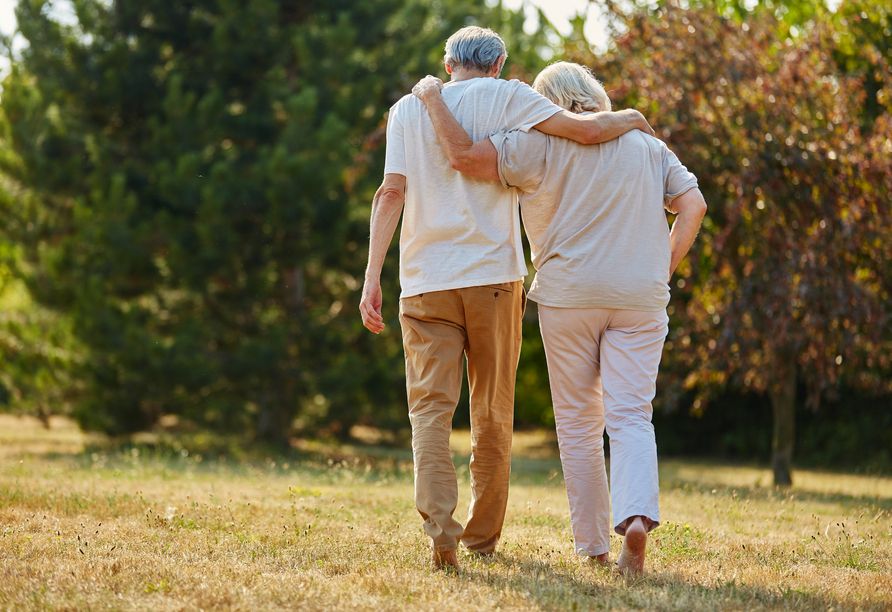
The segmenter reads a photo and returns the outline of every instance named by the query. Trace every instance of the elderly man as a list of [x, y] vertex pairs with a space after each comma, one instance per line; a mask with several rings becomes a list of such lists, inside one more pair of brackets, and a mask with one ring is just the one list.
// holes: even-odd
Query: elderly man
[[[521, 320], [525, 304], [522, 278], [527, 274], [521, 247], [517, 197], [496, 182], [471, 178], [451, 169], [422, 102], [409, 94], [392, 106], [388, 119], [385, 176], [372, 205], [369, 258], [360, 309], [364, 325], [375, 334], [384, 330], [380, 274], [388, 247], [405, 204], [400, 243], [400, 317], [406, 361], [407, 390], [415, 472], [415, 503], [431, 541], [434, 567], [458, 567], [456, 550], [461, 541], [473, 553], [492, 554], [500, 537], [507, 503], [515, 379], [521, 343]], [[636, 128], [653, 133], [644, 118], [635, 111], [581, 116], [566, 112], [521, 82], [497, 79], [507, 57], [503, 41], [491, 30], [467, 26], [450, 37], [446, 43], [445, 66], [452, 79], [443, 89], [443, 100], [462, 126], [478, 141], [500, 131], [535, 129], [585, 143], [606, 141]], [[472, 454], [470, 465], [472, 496], [465, 528], [453, 516], [457, 503], [457, 483], [449, 447], [452, 417], [460, 394], [464, 356], [467, 360], [470, 395]]]
[[[707, 207], [693, 177], [663, 142], [635, 131], [596, 146], [581, 146], [574, 142], [537, 133], [503, 132], [476, 142], [453, 118], [439, 93], [439, 80], [429, 76], [412, 89], [427, 105], [437, 134], [454, 168], [482, 179], [501, 180], [501, 185], [521, 192], [521, 208], [537, 274], [529, 296], [539, 304], [539, 317], [548, 365], [558, 437], [577, 552], [606, 564], [609, 545], [610, 507], [603, 449], [605, 423], [610, 438], [612, 503], [615, 532], [626, 537], [617, 564], [622, 571], [639, 574], [644, 568], [647, 533], [659, 524], [657, 453], [651, 417], [658, 368], [668, 327], [669, 279], [696, 237]], [[575, 113], [597, 113], [612, 108], [606, 92], [585, 67], [560, 61], [542, 71], [533, 87], [555, 103]], [[663, 207], [678, 216], [669, 233]]]

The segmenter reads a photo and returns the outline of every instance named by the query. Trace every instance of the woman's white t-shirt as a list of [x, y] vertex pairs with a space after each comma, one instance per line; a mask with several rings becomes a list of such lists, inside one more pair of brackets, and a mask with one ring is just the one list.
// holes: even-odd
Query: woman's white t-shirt
[[640, 131], [633, 130], [611, 141], [593, 145], [582, 145], [566, 139], [546, 135], [534, 130], [528, 133], [518, 132], [500, 133], [490, 137], [498, 152], [500, 177], [504, 186], [519, 191], [524, 225], [531, 247], [533, 265], [537, 271], [528, 296], [535, 302], [551, 307], [596, 308], [653, 311], [665, 309], [669, 300], [669, 268], [671, 256], [668, 224], [664, 210], [674, 198], [697, 186], [697, 179], [679, 161], [663, 142]]

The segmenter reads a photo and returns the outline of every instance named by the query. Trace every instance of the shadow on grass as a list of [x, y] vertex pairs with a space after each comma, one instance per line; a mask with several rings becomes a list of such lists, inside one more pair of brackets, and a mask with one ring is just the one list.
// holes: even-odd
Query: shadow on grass
[[879, 494], [873, 495], [854, 495], [839, 493], [817, 491], [800, 488], [787, 489], [756, 486], [735, 486], [716, 480], [710, 480], [707, 473], [696, 480], [680, 477], [674, 464], [667, 466], [660, 466], [661, 487], [666, 490], [677, 488], [696, 492], [705, 495], [714, 495], [730, 498], [733, 494], [739, 499], [789, 500], [792, 496], [798, 501], [831, 504], [838, 504], [842, 507], [849, 510], [873, 505], [886, 510], [892, 509], [892, 495]]
[[[288, 449], [249, 443], [243, 436], [214, 434], [206, 432], [182, 433], [147, 434], [128, 438], [87, 439], [83, 452], [68, 453], [53, 450], [36, 453], [48, 458], [69, 459], [80, 465], [106, 464], [111, 468], [130, 466], [136, 461], [154, 460], [171, 470], [188, 469], [204, 472], [238, 473], [247, 471], [295, 469], [325, 478], [335, 471], [354, 471], [412, 479], [412, 454], [409, 448], [363, 444], [341, 444], [332, 440], [302, 440]], [[734, 490], [739, 498], [770, 499], [782, 500], [794, 495], [798, 501], [834, 504], [850, 509], [871, 505], [892, 511], [892, 494], [861, 495], [816, 491], [800, 488], [785, 491], [756, 485], [732, 486], [711, 477], [709, 469], [693, 477], [680, 475], [678, 461], [670, 461], [661, 465], [660, 471], [663, 488], [684, 487], [702, 494], [710, 494], [714, 488], [717, 495], [730, 496]], [[555, 440], [548, 436], [531, 436], [537, 442], [528, 444], [512, 457], [512, 483], [539, 486], [562, 486], [562, 473]], [[452, 459], [458, 471], [467, 470], [469, 455], [456, 453]], [[724, 467], [710, 462], [693, 461], [714, 468]], [[24, 445], [19, 454], [34, 452]]]
[[720, 578], [706, 584], [679, 573], [656, 572], [633, 578], [624, 577], [610, 567], [591, 566], [587, 563], [563, 565], [560, 561], [540, 560], [498, 552], [492, 555], [463, 559], [463, 569], [454, 577], [462, 582], [484, 584], [497, 592], [513, 591], [522, 594], [542, 610], [563, 609], [575, 610], [623, 608], [654, 610], [734, 610], [769, 609], [826, 610], [832, 607], [858, 605], [861, 610], [885, 610], [885, 602], [864, 597], [857, 601], [844, 599], [820, 591], [817, 587], [805, 588], [780, 587], [773, 588]]

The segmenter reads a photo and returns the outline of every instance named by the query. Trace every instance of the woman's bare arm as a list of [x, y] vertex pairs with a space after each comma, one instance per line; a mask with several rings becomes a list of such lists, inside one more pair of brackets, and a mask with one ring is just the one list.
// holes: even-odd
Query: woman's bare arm
[[678, 266], [690, 249], [699, 231], [702, 220], [707, 210], [707, 206], [700, 190], [695, 187], [674, 199], [668, 208], [670, 212], [677, 214], [670, 233], [671, 258], [670, 269], [670, 276], [674, 273]]

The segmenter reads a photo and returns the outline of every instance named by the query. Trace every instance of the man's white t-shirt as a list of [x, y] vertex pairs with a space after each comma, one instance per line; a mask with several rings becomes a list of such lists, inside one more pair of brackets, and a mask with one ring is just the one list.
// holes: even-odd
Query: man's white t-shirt
[[[385, 173], [403, 174], [407, 179], [406, 196], [400, 241], [400, 268], [401, 298], [428, 292], [516, 281], [522, 279], [527, 272], [521, 244], [517, 194], [512, 190], [506, 190], [499, 182], [469, 177], [453, 169], [440, 145], [424, 103], [412, 95], [406, 95], [391, 108], [388, 120]], [[485, 77], [447, 83], [441, 93], [449, 109], [475, 142], [501, 131], [519, 130], [524, 132], [562, 110], [523, 82]]]
[[613, 140], [596, 145], [583, 145], [535, 131], [494, 134], [491, 138], [498, 152], [500, 177], [504, 186], [521, 192], [521, 207], [527, 236], [530, 242], [533, 264], [537, 271], [528, 297], [545, 306], [569, 308], [600, 308], [651, 311], [665, 310], [669, 300], [669, 269], [671, 254], [668, 223], [664, 211], [676, 197], [697, 186], [697, 180], [663, 142], [635, 129]]

